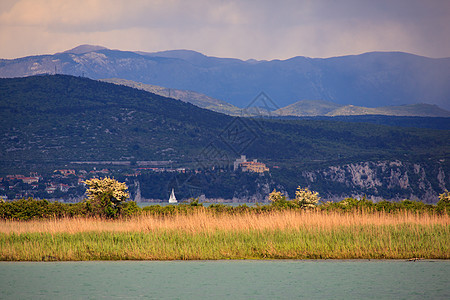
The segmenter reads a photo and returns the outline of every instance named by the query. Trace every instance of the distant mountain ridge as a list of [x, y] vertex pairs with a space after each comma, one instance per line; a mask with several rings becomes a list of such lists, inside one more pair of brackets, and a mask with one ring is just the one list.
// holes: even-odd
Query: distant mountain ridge
[[320, 99], [342, 105], [352, 105], [366, 107], [395, 106], [406, 104], [424, 103], [437, 105], [450, 110], [450, 58], [433, 59], [400, 52], [373, 52], [364, 54], [321, 59], [315, 58], [299, 57], [283, 60], [261, 61], [211, 57], [190, 50], [177, 50], [152, 53], [112, 50], [97, 46], [83, 45], [68, 51], [51, 55], [40, 55], [14, 59], [0, 59], [0, 77], [20, 77], [32, 75], [54, 73], [88, 77], [93, 79], [118, 78], [175, 89], [193, 91], [207, 95], [212, 98], [221, 99], [237, 107], [245, 107], [261, 92], [265, 92], [279, 108], [292, 104], [297, 99]]
[[287, 106], [274, 111], [272, 114], [282, 116], [324, 116], [333, 111], [343, 106], [329, 101], [319, 100], [302, 100], [297, 102], [296, 102]]
[[63, 53], [79, 54], [83, 54], [96, 51], [103, 50], [104, 50], [108, 49], [102, 46], [90, 45], [88, 45], [84, 44], [86, 45], [81, 45], [69, 50], [64, 51]]
[[167, 88], [153, 85], [145, 84], [129, 80], [114, 78], [108, 79], [101, 79], [100, 81], [122, 85], [128, 86], [134, 88], [139, 89], [153, 93], [162, 96], [187, 102], [197, 106], [203, 108], [217, 112], [223, 113], [228, 115], [237, 116], [241, 114], [241, 109], [228, 103], [227, 102], [212, 98], [203, 94], [198, 93], [191, 91], [172, 89]]
[[426, 104], [422, 103], [396, 106], [388, 106], [372, 108], [352, 105], [347, 105], [343, 106], [328, 101], [318, 100], [303, 100], [272, 112], [273, 115], [284, 116], [346, 116], [369, 115], [402, 116], [436, 117], [450, 117], [450, 112], [441, 108], [436, 105]]
[[443, 109], [435, 105], [425, 104], [414, 104], [398, 106], [392, 106], [373, 108], [362, 107], [351, 105], [343, 106], [332, 102], [321, 100], [302, 100], [274, 111], [268, 111], [260, 107], [251, 107], [244, 109], [239, 108], [224, 101], [213, 98], [196, 92], [173, 89], [141, 83], [129, 80], [114, 78], [109, 79], [101, 79], [101, 81], [123, 85], [143, 90], [159, 95], [179, 100], [190, 103], [199, 107], [233, 116], [270, 116], [274, 117], [281, 116], [294, 116], [298, 117], [313, 116], [347, 116], [370, 115], [399, 116], [440, 117], [450, 117], [450, 112]]

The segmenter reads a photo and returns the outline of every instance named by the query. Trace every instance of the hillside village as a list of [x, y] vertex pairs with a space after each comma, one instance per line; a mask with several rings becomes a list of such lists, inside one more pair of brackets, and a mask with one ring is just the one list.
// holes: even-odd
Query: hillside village
[[[26, 176], [22, 174], [10, 174], [0, 179], [0, 198], [4, 200], [11, 200], [32, 197], [38, 199], [58, 199], [71, 202], [75, 202], [81, 199], [85, 191], [85, 185], [84, 181], [91, 178], [112, 177], [117, 176], [127, 178], [133, 178], [148, 173], [186, 173], [189, 169], [185, 167], [176, 167], [178, 168], [156, 166], [150, 167], [146, 166], [121, 170], [117, 170], [105, 168], [98, 169], [94, 166], [92, 170], [78, 169], [59, 169], [55, 170], [50, 174], [40, 174], [36, 172], [31, 172]], [[258, 162], [256, 158], [251, 161], [247, 161], [246, 156], [244, 155], [234, 161], [234, 171], [238, 171], [262, 174], [270, 170], [264, 163]], [[193, 170], [197, 173], [201, 173], [205, 170]]]

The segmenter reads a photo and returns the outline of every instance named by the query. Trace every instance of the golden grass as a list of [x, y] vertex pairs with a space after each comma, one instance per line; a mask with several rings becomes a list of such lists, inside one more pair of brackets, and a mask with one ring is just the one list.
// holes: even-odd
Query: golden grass
[[84, 218], [24, 221], [0, 221], [0, 260], [19, 261], [63, 260], [122, 260], [127, 259], [150, 260], [201, 259], [293, 259], [322, 258], [339, 259], [372, 258], [406, 259], [416, 257], [434, 259], [450, 259], [450, 219], [447, 215], [419, 214], [404, 212], [395, 214], [354, 212], [346, 213], [311, 211], [285, 211], [279, 212], [236, 214], [214, 214], [203, 209], [192, 214], [181, 214], [163, 217], [150, 215], [118, 220], [108, 220], [92, 218]]
[[369, 225], [380, 226], [410, 224], [425, 226], [440, 225], [448, 226], [450, 222], [449, 215], [421, 214], [406, 212], [393, 214], [380, 212], [371, 213], [357, 212], [347, 213], [312, 211], [292, 211], [274, 212], [259, 214], [252, 213], [240, 214], [214, 214], [203, 209], [188, 215], [181, 214], [166, 217], [147, 215], [129, 219], [111, 220], [96, 218], [73, 218], [27, 221], [18, 221], [4, 220], [0, 221], [0, 233], [10, 234], [14, 233], [18, 234], [35, 232], [58, 233], [67, 233], [71, 234], [83, 232], [148, 232], [164, 230], [190, 232], [190, 233], [209, 232], [220, 230], [225, 231], [284, 230], [289, 229], [312, 228], [331, 229], [337, 227]]

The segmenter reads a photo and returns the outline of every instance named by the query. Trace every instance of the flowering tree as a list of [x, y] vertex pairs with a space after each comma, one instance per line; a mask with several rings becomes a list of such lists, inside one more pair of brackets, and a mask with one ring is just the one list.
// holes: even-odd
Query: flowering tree
[[84, 181], [84, 183], [89, 186], [86, 192], [89, 200], [92, 205], [93, 213], [103, 215], [109, 217], [115, 217], [120, 211], [121, 205], [125, 200], [129, 198], [129, 194], [127, 191], [128, 188], [125, 183], [119, 182], [112, 178], [106, 177], [102, 179], [96, 178]]
[[445, 192], [439, 195], [439, 201], [441, 201], [446, 204], [450, 203], [450, 192], [447, 190], [445, 190]]
[[320, 199], [317, 192], [311, 191], [306, 188], [302, 189], [299, 185], [295, 194], [295, 198], [291, 201], [286, 200], [286, 196], [279, 192], [274, 189], [269, 195], [269, 199], [272, 203], [272, 205], [279, 207], [303, 208], [311, 208], [315, 207]]
[[447, 190], [445, 190], [445, 192], [439, 195], [439, 200], [437, 204], [438, 210], [441, 211], [450, 211], [450, 192]]
[[285, 196], [283, 196], [281, 192], [278, 191], [277, 192], [275, 188], [269, 195], [269, 200], [274, 203], [278, 203], [283, 201], [285, 200]]
[[299, 185], [295, 194], [296, 195], [294, 201], [302, 208], [313, 208], [317, 205], [320, 198], [317, 192], [311, 191], [307, 188], [302, 189]]

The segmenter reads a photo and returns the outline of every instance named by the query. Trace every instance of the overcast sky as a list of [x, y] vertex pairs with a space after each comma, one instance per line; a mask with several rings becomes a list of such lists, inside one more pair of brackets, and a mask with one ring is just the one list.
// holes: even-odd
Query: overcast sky
[[210, 56], [263, 59], [286, 59], [294, 56], [327, 57], [375, 51], [402, 51], [430, 57], [450, 57], [450, 0], [305, 0], [291, 1], [287, 0], [251, 1], [175, 0], [0, 0], [0, 58], [13, 58], [31, 55], [56, 53], [84, 44], [100, 45], [113, 49], [127, 50], [156, 51], [175, 49], [188, 49], [198, 51]]

